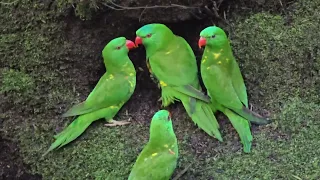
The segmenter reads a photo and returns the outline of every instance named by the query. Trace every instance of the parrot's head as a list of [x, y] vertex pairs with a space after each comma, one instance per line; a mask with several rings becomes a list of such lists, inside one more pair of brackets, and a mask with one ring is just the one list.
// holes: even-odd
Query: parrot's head
[[199, 49], [200, 48], [204, 46], [208, 46], [213, 48], [215, 47], [219, 47], [223, 46], [229, 42], [226, 34], [222, 29], [216, 26], [211, 26], [204, 29], [200, 32], [200, 38], [198, 42]]
[[167, 141], [171, 140], [175, 140], [176, 138], [173, 128], [173, 125], [171, 119], [171, 115], [169, 111], [165, 110], [161, 110], [157, 112], [156, 112], [153, 117], [151, 122], [150, 129], [150, 140], [152, 141], [156, 141], [160, 143], [161, 143], [162, 140], [166, 142]]
[[145, 25], [136, 31], [136, 37], [135, 42], [136, 46], [143, 44], [146, 48], [148, 52], [148, 48], [152, 49], [155, 51], [160, 49], [164, 46], [165, 46], [167, 42], [171, 40], [174, 35], [172, 31], [165, 25], [164, 24], [152, 23], [154, 24], [149, 24]]
[[103, 58], [106, 59], [117, 59], [124, 56], [128, 56], [127, 55], [129, 51], [130, 50], [136, 47], [134, 43], [134, 42], [131, 41], [126, 39], [125, 37], [119, 37], [110, 41], [104, 48], [102, 52]]

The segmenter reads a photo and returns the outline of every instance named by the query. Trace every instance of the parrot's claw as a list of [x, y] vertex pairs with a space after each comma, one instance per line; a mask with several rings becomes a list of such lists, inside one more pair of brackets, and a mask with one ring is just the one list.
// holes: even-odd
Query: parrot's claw
[[249, 108], [251, 112], [253, 109], [253, 105], [251, 104], [249, 104]]
[[112, 119], [110, 120], [109, 120], [107, 124], [104, 124], [104, 126], [110, 127], [119, 126], [126, 125], [132, 123], [129, 121], [117, 121]]

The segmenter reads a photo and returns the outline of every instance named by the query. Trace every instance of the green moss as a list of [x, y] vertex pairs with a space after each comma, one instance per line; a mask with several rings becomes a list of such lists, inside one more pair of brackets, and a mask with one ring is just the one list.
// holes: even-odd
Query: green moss
[[318, 179], [320, 175], [319, 171], [320, 167], [319, 161], [320, 149], [319, 134], [318, 130], [320, 127], [320, 123], [317, 121], [320, 114], [318, 110], [320, 106], [313, 103], [304, 103], [301, 99], [295, 98], [287, 102], [279, 115], [279, 122], [278, 127], [269, 129], [264, 133], [259, 133], [255, 135], [255, 145], [251, 154], [245, 155], [238, 153], [228, 153], [221, 156], [215, 160], [211, 158], [208, 163], [213, 165], [206, 170], [206, 177], [210, 175], [218, 178], [219, 179], [255, 179], [294, 179], [295, 176], [305, 179]]
[[[316, 12], [319, 7], [319, 2], [315, 1], [306, 2], [301, 1], [291, 6], [293, 10], [289, 12], [287, 17], [265, 13], [261, 13], [255, 14], [239, 23], [237, 23], [234, 31], [231, 37], [236, 56], [242, 66], [243, 72], [249, 88], [250, 99], [255, 99], [271, 108], [279, 109], [279, 103], [291, 97], [297, 95], [312, 101], [316, 100], [319, 94], [317, 83], [319, 80], [319, 61], [320, 55], [319, 48], [319, 42], [316, 37], [320, 36], [318, 29], [320, 28], [318, 21], [320, 20]], [[301, 9], [309, 9], [306, 11]]]
[[[176, 108], [176, 117], [182, 117], [174, 121], [175, 130], [179, 140], [180, 156], [177, 173], [193, 162], [193, 164], [182, 179], [259, 179], [319, 179], [319, 115], [319, 72], [320, 68], [319, 33], [319, 0], [306, 1], [302, 0], [291, 5], [286, 15], [274, 15], [267, 13], [250, 14], [246, 17], [237, 17], [233, 19], [234, 31], [231, 32], [232, 45], [246, 80], [250, 101], [255, 105], [264, 107], [272, 112], [275, 123], [267, 126], [253, 127], [254, 142], [251, 154], [243, 154], [238, 136], [229, 122], [222, 127], [224, 142], [220, 143], [196, 128], [189, 118], [184, 119], [184, 110]], [[10, 6], [1, 7], [0, 20], [1, 24], [0, 29], [3, 34], [0, 38], [0, 62], [4, 67], [2, 74], [3, 84], [0, 90], [15, 101], [25, 103], [14, 108], [10, 108], [6, 111], [3, 118], [10, 119], [3, 122], [1, 129], [4, 136], [19, 141], [20, 152], [26, 164], [30, 165], [32, 173], [42, 174], [43, 179], [126, 179], [137, 156], [148, 138], [148, 117], [142, 120], [143, 124], [134, 123], [128, 126], [111, 128], [104, 127], [101, 121], [92, 124], [80, 138], [61, 149], [53, 152], [42, 158], [41, 156], [53, 141], [52, 136], [70, 123], [72, 119], [63, 119], [59, 116], [71, 105], [84, 99], [89, 92], [90, 76], [89, 72], [97, 71], [95, 58], [84, 55], [93, 53], [87, 44], [77, 43], [73, 44], [64, 37], [65, 24], [42, 4], [32, 4], [28, 1], [21, 1], [17, 8]], [[26, 93], [29, 89], [33, 96], [23, 97], [17, 96], [14, 92]], [[128, 119], [123, 110], [117, 119]], [[4, 104], [12, 104], [11, 100], [5, 99]]]
[[34, 137], [31, 136], [32, 129], [28, 132], [28, 136], [23, 136], [20, 138], [22, 143], [21, 144], [26, 154], [26, 163], [33, 164], [33, 169], [37, 172], [41, 172], [45, 179], [52, 179], [49, 177], [53, 177], [57, 179], [70, 179], [74, 178], [79, 179], [104, 179], [108, 177], [112, 179], [122, 179], [126, 177], [130, 171], [131, 167], [136, 159], [136, 155], [141, 149], [146, 141], [145, 137], [147, 136], [148, 128], [137, 125], [131, 125], [126, 127], [116, 128], [110, 128], [104, 127], [102, 123], [98, 122], [87, 129], [86, 133], [74, 142], [67, 146], [61, 149], [49, 154], [42, 159], [40, 152], [44, 152], [52, 140], [53, 132], [44, 136], [39, 134]]
[[12, 69], [4, 69], [2, 72], [2, 85], [0, 89], [0, 93], [11, 92], [9, 91], [24, 92], [30, 92], [34, 87], [34, 80], [29, 75], [22, 72], [16, 71]]
[[[318, 130], [320, 125], [318, 118], [320, 114], [319, 97], [319, 62], [320, 55], [319, 50], [319, 17], [317, 13], [320, 6], [319, 1], [299, 1], [291, 6], [287, 16], [274, 15], [266, 13], [253, 14], [246, 18], [238, 17], [234, 19], [234, 29], [231, 33], [232, 44], [237, 58], [240, 63], [248, 87], [249, 99], [255, 105], [261, 106], [271, 111], [275, 122], [265, 127], [260, 127], [258, 132], [254, 132], [254, 143], [252, 153], [247, 155], [237, 151], [232, 151], [233, 145], [224, 145], [224, 153], [205, 153], [201, 155], [209, 158], [198, 158], [193, 170], [188, 176], [200, 179], [206, 179], [213, 177], [220, 179], [320, 179], [319, 149], [320, 143]], [[226, 134], [226, 143], [230, 142], [230, 136]], [[193, 171], [202, 174], [198, 176], [193, 175]]]
[[[55, 23], [53, 22], [48, 23], [49, 20], [55, 20], [55, 17], [51, 11], [47, 11], [44, 4], [31, 3], [28, 1], [20, 1], [16, 4], [6, 5], [1, 6], [0, 11], [0, 21], [1, 25], [0, 30], [2, 33], [0, 39], [0, 60], [2, 68], [0, 73], [1, 79], [1, 96], [2, 104], [5, 104], [6, 112], [3, 116], [10, 120], [3, 122], [3, 128], [11, 130], [3, 132], [8, 136], [17, 136], [25, 134], [22, 130], [39, 122], [47, 122], [43, 124], [49, 124], [50, 120], [41, 117], [41, 119], [37, 119], [36, 115], [47, 112], [47, 115], [56, 113], [51, 109], [57, 108], [57, 104], [61, 104], [63, 101], [70, 100], [74, 97], [73, 90], [63, 86], [68, 83], [67, 79], [63, 78], [67, 71], [61, 68], [61, 60], [69, 51], [70, 44], [64, 43], [59, 30], [64, 25], [60, 22]], [[23, 112], [30, 115], [21, 117], [18, 112]], [[14, 104], [14, 109], [10, 108]]]
[[86, 1], [80, 0], [57, 0], [54, 5], [57, 7], [59, 13], [63, 13], [69, 9], [71, 9], [74, 11], [75, 15], [84, 20], [89, 20], [91, 19], [93, 14], [99, 9], [104, 7], [104, 3], [106, 3], [110, 1], [111, 0], [90, 0]]

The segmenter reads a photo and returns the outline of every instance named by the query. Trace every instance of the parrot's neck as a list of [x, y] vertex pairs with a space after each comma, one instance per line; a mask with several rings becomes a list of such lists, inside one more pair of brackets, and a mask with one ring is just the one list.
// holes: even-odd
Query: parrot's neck
[[202, 61], [201, 63], [205, 65], [218, 64], [220, 64], [226, 61], [229, 62], [230, 58], [232, 58], [233, 57], [230, 45], [228, 44], [227, 44], [224, 46], [217, 47], [207, 46], [205, 48], [204, 53], [202, 57]]
[[162, 37], [161, 40], [156, 41], [152, 44], [145, 45], [146, 53], [147, 58], [149, 58], [155, 53], [164, 50], [166, 50], [174, 40], [176, 40], [176, 35], [175, 35], [172, 33], [168, 33]]
[[146, 46], [146, 57], [149, 58], [157, 51], [157, 47], [153, 45], [149, 46]]
[[155, 147], [160, 149], [175, 148], [176, 144], [177, 144], [177, 140], [175, 135], [173, 134], [172, 136], [168, 137], [168, 135], [164, 135], [160, 136], [161, 135], [154, 136], [150, 136], [149, 143], [152, 147]]
[[231, 51], [231, 47], [229, 43], [226, 43], [226, 44], [218, 46], [207, 46], [205, 47], [205, 51], [207, 50], [208, 52], [215, 53], [219, 53], [221, 52], [226, 53], [230, 53]]
[[[114, 61], [104, 61], [105, 66], [108, 72], [117, 74], [118, 73], [122, 73], [126, 75], [129, 75], [133, 73], [135, 76], [136, 72], [134, 66], [130, 59], [127, 56], [126, 58], [120, 59], [118, 59]], [[112, 63], [116, 61], [119, 61], [116, 63]]]
[[165, 147], [166, 145], [170, 146], [176, 143], [177, 141], [175, 133], [174, 134], [173, 129], [169, 130], [166, 128], [156, 127], [158, 128], [151, 128], [150, 131], [150, 135], [149, 142], [152, 146], [157, 147]]

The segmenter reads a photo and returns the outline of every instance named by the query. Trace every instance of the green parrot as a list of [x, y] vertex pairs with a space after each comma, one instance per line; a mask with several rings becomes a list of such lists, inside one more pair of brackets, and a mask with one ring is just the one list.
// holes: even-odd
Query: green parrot
[[135, 40], [136, 46], [143, 44], [146, 50], [147, 62], [149, 69], [152, 74], [159, 82], [162, 91], [161, 98], [163, 107], [165, 107], [177, 100], [181, 101], [188, 114], [195, 123], [208, 134], [215, 137], [220, 141], [223, 141], [219, 130], [219, 125], [210, 107], [210, 99], [208, 96], [204, 95], [201, 89], [198, 78], [198, 70], [194, 53], [188, 43], [181, 37], [176, 35], [166, 26], [162, 24], [149, 24], [142, 27], [135, 32], [137, 36]]
[[176, 136], [174, 132], [170, 113], [166, 110], [160, 110], [153, 116], [150, 127], [150, 136], [149, 141], [140, 154], [137, 159], [135, 163], [129, 176], [128, 180], [169, 180], [175, 169], [177, 164], [178, 156], [178, 147], [177, 140]]
[[115, 121], [113, 118], [124, 104], [127, 102], [133, 93], [136, 85], [136, 72], [133, 64], [128, 57], [129, 50], [135, 47], [135, 44], [123, 37], [112, 39], [104, 48], [102, 54], [107, 71], [100, 79], [96, 86], [85, 101], [74, 106], [65, 113], [62, 117], [78, 116], [68, 127], [58, 134], [54, 136], [55, 141], [44, 154], [45, 155], [57, 147], [62, 147], [75, 139], [82, 134], [89, 125], [94, 121], [103, 118], [108, 122], [107, 126], [125, 125], [130, 123], [127, 121]]
[[210, 26], [201, 31], [200, 38], [198, 43], [199, 47], [205, 46], [204, 53], [201, 62], [201, 74], [205, 87], [207, 88], [208, 94], [211, 98], [212, 104], [212, 108], [214, 111], [218, 110], [222, 112], [227, 116], [238, 133], [244, 146], [244, 152], [250, 152], [251, 148], [251, 143], [253, 138], [250, 129], [249, 121], [256, 124], [267, 124], [271, 122], [258, 114], [248, 109], [248, 101], [246, 87], [238, 65], [233, 55], [229, 41], [224, 31], [220, 28], [215, 26]]

